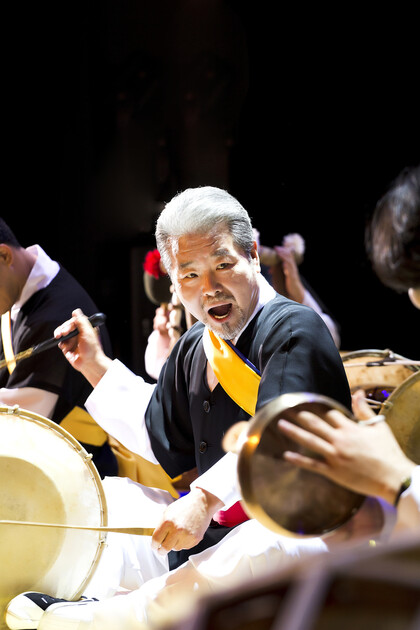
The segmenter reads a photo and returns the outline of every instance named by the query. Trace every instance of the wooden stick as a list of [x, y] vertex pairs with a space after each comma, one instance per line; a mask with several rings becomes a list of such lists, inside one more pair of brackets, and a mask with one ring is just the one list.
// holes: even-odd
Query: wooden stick
[[343, 361], [344, 366], [345, 368], [362, 367], [383, 367], [391, 365], [403, 365], [409, 366], [411, 365], [416, 366], [420, 366], [420, 361], [414, 360], [380, 360], [376, 361], [372, 361], [357, 363], [348, 363], [347, 361]]
[[97, 526], [82, 526], [66, 524], [47, 523], [9, 520], [0, 520], [0, 525], [17, 525], [43, 527], [58, 528], [93, 531], [130, 534], [135, 535], [141, 535], [150, 536], [154, 533], [154, 528], [140, 527], [119, 527]]

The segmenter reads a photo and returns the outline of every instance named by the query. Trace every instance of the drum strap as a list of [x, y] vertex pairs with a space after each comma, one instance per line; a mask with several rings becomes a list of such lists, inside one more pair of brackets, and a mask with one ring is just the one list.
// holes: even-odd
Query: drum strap
[[133, 480], [146, 486], [159, 488], [169, 491], [174, 498], [178, 498], [179, 494], [172, 484], [173, 480], [168, 476], [161, 466], [148, 461], [136, 454], [130, 451], [119, 442], [107, 434], [83, 408], [77, 406], [60, 422], [60, 426], [66, 430], [77, 440], [87, 445], [98, 446], [102, 446], [107, 440], [116, 458], [118, 465], [118, 475], [121, 477], [128, 477]]
[[143, 458], [139, 455], [129, 450], [121, 443], [111, 436], [109, 436], [108, 440], [113, 452], [117, 458], [118, 466], [118, 473], [120, 477], [127, 477], [145, 486], [159, 488], [168, 491], [174, 498], [178, 498], [180, 495], [173, 485], [174, 479], [170, 478], [160, 465], [151, 462]]
[[10, 374], [13, 372], [16, 366], [15, 355], [13, 349], [12, 341], [11, 320], [11, 315], [10, 310], [1, 316], [1, 332], [4, 355], [7, 362], [7, 367]]
[[[219, 382], [228, 395], [243, 409], [251, 416], [255, 414], [259, 386], [261, 378], [258, 369], [229, 342], [220, 338], [206, 327], [203, 336], [203, 342], [206, 356]], [[227, 510], [221, 510], [213, 516], [213, 520], [221, 525], [230, 527], [242, 523], [249, 518], [243, 509], [242, 502], [238, 501]]]
[[108, 440], [108, 435], [85, 410], [80, 407], [76, 406], [64, 417], [60, 423], [61, 427], [66, 430], [77, 440], [83, 443], [98, 447], [103, 445]]

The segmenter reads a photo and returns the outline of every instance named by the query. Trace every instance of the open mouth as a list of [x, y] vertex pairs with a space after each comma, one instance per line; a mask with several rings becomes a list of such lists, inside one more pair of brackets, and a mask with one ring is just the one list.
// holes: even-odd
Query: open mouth
[[209, 309], [208, 314], [214, 319], [220, 321], [224, 320], [228, 318], [231, 312], [232, 308], [232, 303], [227, 303], [229, 304], [225, 304], [213, 307]]

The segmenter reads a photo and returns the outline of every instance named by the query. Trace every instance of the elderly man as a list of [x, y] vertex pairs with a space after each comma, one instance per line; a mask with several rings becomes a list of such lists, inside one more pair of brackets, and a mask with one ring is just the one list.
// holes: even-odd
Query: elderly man
[[[58, 338], [78, 326], [79, 336], [60, 344], [64, 354], [73, 367], [82, 373], [94, 388], [85, 406], [104, 430], [148, 460], [161, 465], [172, 478], [196, 466], [199, 474], [188, 494], [178, 499], [162, 499], [162, 492], [144, 491], [143, 486], [115, 479], [104, 482], [112, 522], [114, 513], [136, 509], [147, 515], [150, 502], [163, 504], [152, 538], [109, 535], [109, 545], [90, 584], [88, 594], [104, 599], [98, 602], [42, 603], [37, 595], [21, 595], [10, 604], [6, 620], [11, 628], [21, 609], [37, 628], [61, 628], [61, 621], [74, 628], [142, 628], [148, 621], [154, 604], [174, 615], [171, 605], [162, 605], [168, 594], [187, 589], [190, 601], [192, 589], [201, 593], [252, 576], [292, 557], [328, 549], [321, 539], [291, 540], [270, 532], [243, 512], [236, 484], [236, 461], [234, 453], [224, 454], [221, 443], [224, 433], [236, 422], [249, 419], [258, 409], [284, 392], [309, 391], [328, 396], [351, 408], [350, 392], [340, 356], [326, 325], [314, 310], [276, 294], [260, 274], [259, 260], [250, 217], [240, 203], [227, 192], [211, 186], [184, 190], [166, 205], [157, 222], [156, 239], [162, 260], [181, 303], [199, 321], [180, 338], [164, 366], [156, 386], [148, 384], [102, 352], [95, 333], [80, 310], [55, 332]], [[125, 597], [110, 597], [121, 585], [135, 592]]]

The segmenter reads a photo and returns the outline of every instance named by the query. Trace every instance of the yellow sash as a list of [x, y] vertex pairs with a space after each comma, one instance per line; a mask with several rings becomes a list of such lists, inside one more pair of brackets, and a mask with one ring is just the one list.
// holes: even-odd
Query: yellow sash
[[15, 356], [13, 349], [11, 331], [11, 315], [10, 310], [1, 316], [1, 330], [3, 349], [5, 358], [7, 362], [7, 367], [10, 374], [14, 371], [15, 367], [16, 367]]
[[159, 488], [167, 491], [175, 498], [179, 497], [178, 491], [174, 488], [173, 483], [179, 478], [171, 479], [160, 465], [147, 461], [139, 455], [129, 450], [112, 436], [109, 436], [108, 441], [117, 459], [118, 465], [118, 475], [121, 477], [127, 477], [145, 486]]
[[252, 367], [245, 357], [241, 357], [229, 343], [219, 337], [213, 332], [206, 327], [203, 336], [203, 342], [206, 355], [216, 377], [227, 394], [243, 409], [252, 417], [255, 413], [259, 385], [261, 378], [257, 372], [255, 367]]
[[107, 433], [99, 426], [88, 412], [80, 407], [76, 406], [64, 417], [60, 423], [60, 426], [69, 432], [77, 441], [99, 447], [103, 445], [107, 440]]
[[176, 499], [179, 495], [172, 485], [172, 481], [160, 465], [154, 464], [148, 461], [136, 454], [130, 451], [119, 442], [107, 434], [94, 420], [86, 411], [79, 407], [76, 407], [61, 421], [60, 425], [75, 437], [78, 441], [95, 446], [102, 446], [107, 440], [116, 457], [118, 465], [118, 475], [121, 477], [127, 477], [146, 486], [160, 488], [169, 491]]

